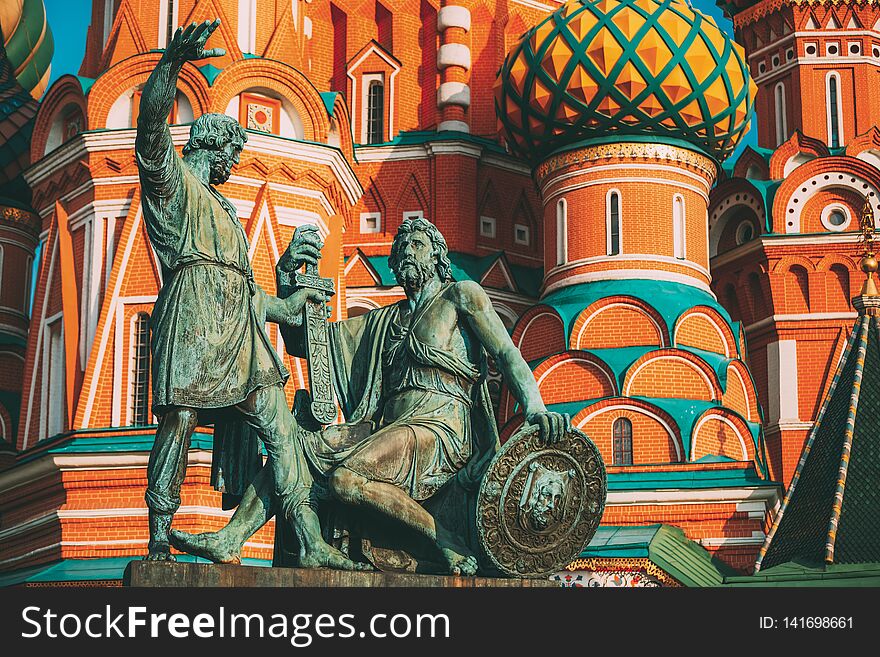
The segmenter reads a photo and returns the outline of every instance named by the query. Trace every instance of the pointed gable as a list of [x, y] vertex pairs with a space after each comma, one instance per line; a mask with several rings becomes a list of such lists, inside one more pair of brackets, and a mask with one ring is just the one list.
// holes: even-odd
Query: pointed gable
[[357, 250], [353, 256], [351, 256], [345, 266], [344, 271], [345, 279], [347, 288], [380, 286], [382, 283], [380, 276], [368, 259], [360, 250]]
[[212, 21], [218, 18], [221, 20], [221, 24], [208, 40], [206, 48], [223, 47], [227, 53], [221, 57], [214, 57], [209, 60], [210, 64], [216, 68], [223, 69], [233, 61], [242, 59], [243, 55], [238, 44], [237, 36], [232, 30], [232, 22], [228, 19], [223, 11], [221, 3], [216, 0], [198, 0], [185, 20], [180, 21], [181, 25], [188, 25], [193, 22], [198, 23], [206, 21]]
[[131, 5], [130, 0], [122, 0], [108, 38], [101, 61], [101, 69], [105, 70], [119, 62], [136, 54], [145, 52], [149, 49], [138, 22], [136, 13]]
[[503, 290], [507, 290], [513, 292], [517, 291], [515, 283], [506, 260], [502, 257], [498, 257], [487, 270], [480, 281], [481, 286]]

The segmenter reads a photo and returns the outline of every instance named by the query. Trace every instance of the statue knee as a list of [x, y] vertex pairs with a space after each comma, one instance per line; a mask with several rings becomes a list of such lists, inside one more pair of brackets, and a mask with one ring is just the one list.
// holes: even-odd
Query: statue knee
[[345, 503], [353, 504], [358, 502], [360, 498], [360, 490], [363, 477], [343, 467], [339, 467], [331, 473], [328, 483], [331, 491], [336, 498]]
[[162, 418], [162, 422], [163, 428], [179, 437], [183, 437], [191, 432], [196, 428], [198, 421], [198, 415], [195, 409], [181, 407], [169, 410]]

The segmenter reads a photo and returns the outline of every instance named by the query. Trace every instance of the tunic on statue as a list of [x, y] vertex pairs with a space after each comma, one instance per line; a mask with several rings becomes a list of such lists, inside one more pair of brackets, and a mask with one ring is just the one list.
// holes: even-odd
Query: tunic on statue
[[[439, 294], [415, 311], [408, 327], [400, 323], [400, 304], [371, 311], [365, 315], [329, 324], [330, 343], [336, 394], [347, 423], [312, 432], [300, 428], [300, 442], [319, 486], [327, 473], [340, 464], [368, 478], [393, 484], [417, 500], [427, 500], [454, 476], [467, 488], [473, 488], [479, 481], [498, 445], [498, 434], [482, 370], [457, 353], [442, 350], [419, 339], [413, 331]], [[393, 442], [385, 440], [392, 432], [397, 433]]]
[[153, 310], [151, 327], [153, 411], [159, 416], [167, 406], [183, 406], [206, 410], [237, 405], [258, 388], [285, 383], [289, 376], [265, 332], [264, 293], [255, 285], [249, 261], [247, 239], [233, 207], [217, 190], [198, 179], [175, 151], [167, 125], [138, 143], [136, 153], [139, 166], [143, 215], [148, 235], [162, 268], [164, 282]]

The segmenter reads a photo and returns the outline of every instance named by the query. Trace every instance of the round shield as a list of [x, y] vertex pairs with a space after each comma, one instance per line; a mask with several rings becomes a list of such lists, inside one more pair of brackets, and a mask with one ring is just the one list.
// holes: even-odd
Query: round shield
[[604, 463], [598, 449], [588, 437], [574, 428], [558, 443], [547, 445], [540, 443], [538, 427], [528, 425], [508, 440], [495, 456], [481, 483], [477, 505], [477, 524], [481, 544], [491, 562], [504, 574], [520, 577], [539, 577], [551, 575], [575, 560], [596, 532], [603, 514], [607, 492], [607, 481]]

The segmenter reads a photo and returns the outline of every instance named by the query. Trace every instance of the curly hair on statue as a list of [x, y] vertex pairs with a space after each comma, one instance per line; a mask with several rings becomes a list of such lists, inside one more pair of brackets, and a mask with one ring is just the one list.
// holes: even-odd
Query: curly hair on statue
[[434, 254], [437, 258], [436, 269], [441, 282], [452, 280], [452, 266], [448, 254], [448, 247], [444, 237], [437, 227], [425, 219], [417, 217], [404, 219], [397, 231], [391, 250], [388, 261], [389, 266], [393, 272], [396, 272], [400, 256], [401, 237], [414, 232], [425, 232], [430, 238]]
[[226, 115], [217, 113], [207, 113], [202, 115], [192, 124], [188, 141], [183, 150], [183, 156], [197, 149], [220, 150], [227, 144], [231, 142], [241, 148], [248, 139], [246, 132], [236, 120]]

